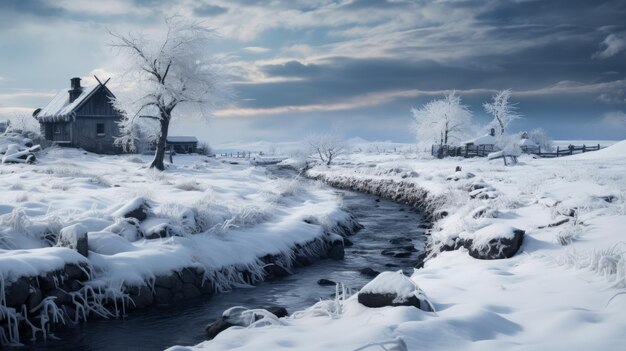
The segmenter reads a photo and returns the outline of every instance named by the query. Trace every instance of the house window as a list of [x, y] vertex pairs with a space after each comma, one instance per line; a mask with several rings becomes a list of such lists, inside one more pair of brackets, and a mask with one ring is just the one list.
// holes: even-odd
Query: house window
[[55, 124], [54, 127], [54, 134], [61, 134], [61, 126], [57, 124]]
[[97, 123], [96, 126], [96, 132], [97, 136], [104, 136], [105, 134], [105, 132], [104, 123]]

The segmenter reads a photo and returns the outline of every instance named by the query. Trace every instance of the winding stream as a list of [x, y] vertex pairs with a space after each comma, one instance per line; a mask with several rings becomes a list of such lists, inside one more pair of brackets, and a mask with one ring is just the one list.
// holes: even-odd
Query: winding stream
[[[382, 250], [396, 248], [413, 244], [418, 251], [423, 251], [421, 230], [417, 228], [422, 218], [413, 208], [369, 195], [338, 190], [344, 201], [344, 206], [355, 215], [364, 228], [350, 239], [354, 245], [346, 248], [345, 261], [321, 260], [308, 267], [295, 269], [295, 274], [285, 278], [261, 283], [254, 288], [237, 290], [208, 297], [202, 297], [166, 306], [158, 306], [135, 311], [123, 320], [96, 320], [57, 332], [55, 340], [42, 340], [25, 346], [29, 349], [40, 350], [79, 350], [88, 351], [111, 350], [161, 350], [174, 345], [193, 345], [205, 340], [204, 327], [228, 308], [238, 305], [254, 308], [276, 305], [286, 307], [290, 313], [308, 307], [322, 298], [329, 298], [334, 294], [335, 286], [318, 286], [317, 281], [323, 278], [344, 283], [346, 287], [357, 289], [373, 278], [361, 274], [359, 270], [368, 267], [378, 271], [404, 269], [411, 273], [420, 252], [415, 252], [404, 258], [381, 255]], [[393, 244], [389, 240], [399, 238], [414, 238], [412, 242]], [[23, 350], [27, 348], [16, 348], [10, 350]]]

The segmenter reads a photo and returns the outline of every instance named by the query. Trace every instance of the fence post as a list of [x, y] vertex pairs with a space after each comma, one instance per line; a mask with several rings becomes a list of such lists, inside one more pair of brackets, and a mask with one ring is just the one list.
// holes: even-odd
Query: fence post
[[597, 148], [598, 152], [600, 149], [600, 144], [598, 144], [597, 146], [598, 150]]
[[559, 154], [560, 148], [561, 147], [557, 146], [557, 152], [556, 157], [559, 157]]
[[587, 145], [583, 144], [582, 152], [585, 153], [586, 151], [586, 146]]

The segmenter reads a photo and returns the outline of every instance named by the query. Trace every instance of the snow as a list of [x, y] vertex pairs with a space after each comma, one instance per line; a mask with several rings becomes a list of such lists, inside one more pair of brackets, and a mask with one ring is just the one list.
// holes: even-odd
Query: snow
[[490, 134], [487, 134], [468, 140], [462, 143], [464, 144], [485, 145], [495, 145], [497, 141], [495, 136], [494, 136]]
[[529, 139], [523, 139], [523, 138], [519, 141], [519, 145], [521, 146], [530, 147], [537, 147], [538, 145], [533, 141]]
[[404, 275], [402, 271], [395, 272], [383, 272], [363, 287], [359, 292], [360, 293], [393, 294], [397, 295], [399, 301], [415, 295], [417, 290], [417, 286], [414, 282]]
[[14, 281], [21, 277], [26, 276], [32, 277], [41, 275], [46, 272], [49, 272], [61, 269], [67, 264], [77, 264], [81, 263], [88, 264], [87, 259], [73, 250], [61, 247], [51, 247], [44, 249], [20, 250], [8, 250], [0, 249], [0, 274], [5, 281], [10, 282]]
[[464, 232], [459, 235], [459, 238], [464, 239], [471, 239], [474, 247], [486, 247], [491, 240], [500, 238], [505, 239], [514, 239], [514, 234], [515, 228], [509, 225], [502, 223], [494, 223], [496, 224], [489, 225], [474, 232]]
[[576, 160], [604, 160], [617, 159], [626, 157], [626, 140], [616, 143], [604, 149], [599, 150], [594, 152], [584, 153], [573, 156]]
[[86, 237], [88, 230], [86, 226], [80, 223], [74, 224], [61, 229], [59, 236], [60, 241], [63, 242], [71, 247], [77, 247], [78, 241]]
[[[416, 187], [428, 191], [429, 208], [435, 211], [446, 210], [449, 215], [435, 222], [431, 231], [432, 239], [443, 244], [460, 236], [486, 241], [496, 236], [512, 236], [514, 227], [525, 231], [524, 243], [516, 256], [502, 260], [480, 260], [472, 258], [465, 249], [442, 252], [427, 261], [424, 268], [415, 270], [409, 280], [426, 292], [437, 313], [425, 312], [413, 307], [390, 307], [370, 309], [358, 304], [354, 296], [343, 300], [326, 300], [281, 320], [282, 325], [228, 329], [214, 339], [192, 347], [172, 347], [171, 350], [329, 350], [384, 349], [380, 345], [397, 350], [626, 350], [626, 294], [626, 247], [622, 229], [626, 227], [626, 158], [624, 154], [625, 140], [603, 150], [555, 159], [536, 159], [523, 154], [515, 166], [504, 166], [500, 160], [449, 158], [438, 160], [428, 156], [403, 152], [356, 152], [340, 157], [332, 167], [315, 167], [308, 174], [344, 184], [370, 184], [378, 190]], [[475, 184], [486, 185], [487, 199], [470, 199], [468, 190]], [[408, 290], [409, 284], [397, 285], [393, 282], [367, 284], [381, 290]], [[476, 175], [472, 178], [449, 178], [457, 166]], [[569, 220], [561, 225], [549, 226], [564, 219]], [[571, 237], [564, 245], [558, 238]], [[397, 273], [385, 271], [383, 277]], [[577, 146], [584, 142], [571, 141]]]
[[112, 215], [117, 218], [122, 218], [127, 214], [144, 206], [147, 202], [145, 198], [140, 196], [134, 198], [114, 212], [113, 213]]
[[[0, 165], [0, 272], [5, 277], [22, 274], [37, 275], [62, 267], [63, 262], [85, 262], [95, 267], [93, 279], [118, 288], [122, 285], [144, 285], [159, 275], [168, 274], [186, 267], [199, 267], [209, 275], [230, 267], [249, 267], [251, 271], [259, 270], [262, 264], [258, 258], [270, 254], [286, 254], [296, 245], [327, 237], [325, 224], [348, 221], [349, 215], [340, 208], [340, 199], [332, 190], [309, 184], [274, 178], [264, 168], [243, 164], [234, 165], [199, 155], [176, 156], [173, 163], [165, 173], [147, 169], [151, 156], [135, 155], [103, 156], [65, 148], [51, 148], [38, 153], [38, 163], [33, 165], [15, 164]], [[145, 202], [150, 203], [150, 212], [141, 227], [150, 227], [166, 223], [177, 236], [151, 240], [138, 238], [132, 220], [120, 218], [127, 210], [135, 208]], [[67, 248], [51, 247], [57, 242], [46, 242], [47, 233], [74, 233], [87, 232], [90, 253], [88, 259]], [[222, 281], [217, 288], [223, 290], [232, 288], [233, 281]], [[304, 219], [313, 217], [319, 225], [307, 224]], [[182, 181], [195, 183], [192, 188], [180, 185]]]
[[97, 84], [97, 85], [82, 87], [82, 92], [74, 101], [70, 103], [68, 90], [65, 89], [58, 92], [55, 96], [36, 116], [37, 119], [43, 121], [69, 121], [75, 109], [82, 104], [82, 102], [95, 92], [101, 85]]

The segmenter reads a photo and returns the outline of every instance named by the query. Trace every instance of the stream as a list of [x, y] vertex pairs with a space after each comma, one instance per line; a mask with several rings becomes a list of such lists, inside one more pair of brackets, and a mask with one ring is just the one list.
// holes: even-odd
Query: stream
[[[411, 273], [419, 255], [423, 250], [422, 230], [418, 228], [422, 218], [413, 208], [369, 195], [349, 191], [337, 190], [347, 208], [365, 228], [350, 238], [354, 245], [346, 248], [344, 261], [320, 260], [308, 267], [294, 269], [294, 274], [285, 278], [259, 283], [255, 288], [239, 289], [207, 297], [202, 297], [165, 306], [157, 306], [134, 311], [123, 320], [94, 320], [55, 332], [56, 339], [40, 340], [12, 350], [79, 350], [88, 351], [111, 350], [161, 350], [174, 345], [194, 345], [205, 340], [205, 326], [221, 315], [224, 310], [237, 305], [252, 308], [271, 306], [284, 306], [291, 313], [308, 307], [321, 299], [331, 298], [335, 291], [335, 287], [317, 285], [318, 280], [323, 278], [342, 283], [349, 288], [358, 289], [372, 279], [358, 272], [363, 268], [369, 267], [377, 271], [405, 269], [406, 273]], [[400, 258], [380, 254], [384, 250], [412, 244], [418, 249], [408, 257]], [[392, 244], [390, 240], [396, 238], [412, 238], [413, 241]]]

